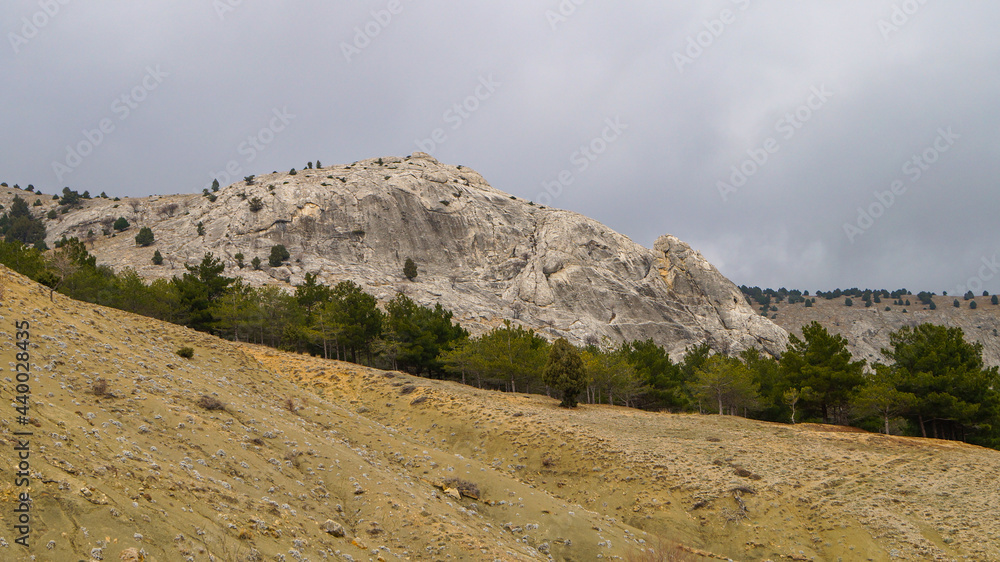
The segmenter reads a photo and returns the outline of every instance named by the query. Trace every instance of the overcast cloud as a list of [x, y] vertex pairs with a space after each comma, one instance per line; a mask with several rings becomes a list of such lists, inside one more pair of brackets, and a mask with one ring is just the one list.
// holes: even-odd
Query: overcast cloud
[[325, 165], [414, 152], [421, 145], [441, 161], [476, 168], [498, 189], [594, 217], [648, 247], [665, 232], [689, 242], [738, 284], [817, 290], [857, 286], [955, 292], [960, 285], [1000, 293], [1000, 190], [996, 189], [1000, 164], [1000, 4], [981, 2], [848, 0], [803, 2], [769, 0], [659, 1], [542, 0], [453, 2], [406, 0], [169, 0], [94, 3], [77, 0], [7, 0], [1, 5], [0, 180], [55, 193], [63, 187], [128, 196], [198, 192], [229, 165], [241, 176], [299, 167], [319, 158]]

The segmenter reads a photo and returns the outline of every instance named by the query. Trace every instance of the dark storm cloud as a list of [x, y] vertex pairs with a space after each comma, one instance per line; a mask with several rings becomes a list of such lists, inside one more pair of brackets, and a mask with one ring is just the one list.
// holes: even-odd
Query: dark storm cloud
[[382, 155], [404, 155], [423, 147], [445, 162], [474, 167], [495, 186], [520, 196], [593, 216], [649, 247], [659, 234], [674, 233], [700, 250], [737, 283], [810, 289], [863, 286], [954, 291], [965, 286], [1000, 291], [994, 257], [1000, 250], [998, 167], [1000, 152], [1000, 44], [992, 28], [1000, 18], [1000, 5], [911, 0], [791, 3], [757, 0], [610, 3], [593, 0], [439, 3], [400, 0], [267, 2], [248, 0], [191, 0], [133, 3], [38, 0], [5, 2], [0, 9], [4, 87], [0, 91], [0, 179], [54, 193], [64, 186], [124, 196], [199, 191], [213, 180], [299, 167], [318, 158], [328, 165]]

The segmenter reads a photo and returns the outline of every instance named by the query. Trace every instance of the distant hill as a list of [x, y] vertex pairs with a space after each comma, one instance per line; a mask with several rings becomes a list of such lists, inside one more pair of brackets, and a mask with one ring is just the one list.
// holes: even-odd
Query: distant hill
[[[964, 332], [967, 340], [983, 344], [983, 361], [990, 366], [1000, 365], [1000, 306], [991, 304], [991, 297], [975, 297], [977, 306], [974, 310], [962, 296], [933, 296], [934, 310], [921, 302], [916, 295], [908, 294], [899, 297], [903, 305], [895, 304], [896, 299], [886, 297], [866, 308], [861, 299], [852, 296], [853, 306], [846, 306], [843, 296], [831, 300], [813, 296], [816, 300], [812, 307], [806, 307], [804, 303], [788, 304], [787, 300], [770, 304], [778, 310], [768, 310], [768, 317], [790, 333], [802, 337], [801, 328], [815, 320], [832, 332], [843, 335], [847, 340], [851, 351], [855, 358], [873, 362], [883, 361], [881, 350], [889, 347], [889, 334], [902, 327], [928, 323], [961, 328]], [[952, 304], [957, 297], [960, 305], [957, 309]], [[754, 300], [753, 305], [759, 311], [761, 306]]]

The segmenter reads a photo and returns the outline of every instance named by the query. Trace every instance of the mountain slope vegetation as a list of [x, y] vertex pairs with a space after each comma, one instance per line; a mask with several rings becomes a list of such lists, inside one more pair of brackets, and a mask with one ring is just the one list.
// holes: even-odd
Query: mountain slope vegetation
[[[492, 391], [219, 339], [181, 327], [65, 298], [0, 266], [5, 377], [14, 380], [16, 321], [30, 321], [31, 405], [26, 426], [5, 412], [0, 430], [9, 446], [0, 450], [4, 466], [15, 466], [15, 431], [31, 428], [31, 554], [56, 559], [108, 559], [143, 554], [147, 560], [349, 559], [549, 559], [634, 558], [662, 541], [678, 559], [787, 559], [998, 558], [999, 526], [991, 508], [1000, 498], [989, 475], [1000, 469], [999, 452], [956, 442], [886, 436], [806, 424], [780, 425], [728, 416], [654, 413], [587, 403], [574, 410], [559, 408], [557, 398]], [[5, 559], [28, 559], [12, 532], [11, 510], [4, 509], [0, 553]], [[8, 472], [0, 491], [7, 505], [20, 489]]]

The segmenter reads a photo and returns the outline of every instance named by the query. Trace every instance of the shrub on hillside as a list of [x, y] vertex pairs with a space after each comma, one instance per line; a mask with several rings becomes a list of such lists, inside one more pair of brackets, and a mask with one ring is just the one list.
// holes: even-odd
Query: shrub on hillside
[[212, 411], [225, 410], [225, 405], [217, 398], [207, 395], [203, 395], [197, 400], [196, 404], [204, 409]]
[[189, 359], [194, 357], [194, 349], [190, 347], [183, 347], [178, 349], [176, 353], [180, 357]]
[[105, 379], [99, 378], [94, 383], [91, 390], [94, 395], [99, 397], [104, 396], [109, 394], [109, 390], [107, 381]]
[[474, 499], [479, 499], [481, 495], [478, 485], [473, 482], [459, 478], [453, 477], [444, 480], [443, 485], [447, 488], [453, 488], [458, 490], [461, 495]]
[[415, 263], [411, 258], [407, 257], [405, 261], [403, 271], [404, 275], [408, 280], [412, 281], [416, 278], [418, 274], [417, 267]]
[[59, 200], [59, 205], [65, 205], [70, 206], [78, 204], [81, 197], [79, 193], [73, 190], [68, 187], [64, 187], [62, 191], [63, 195]]
[[141, 247], [146, 247], [153, 244], [154, 240], [155, 240], [153, 232], [150, 227], [142, 227], [138, 233], [135, 238], [136, 244]]
[[290, 254], [284, 245], [279, 244], [272, 246], [269, 258], [269, 265], [272, 267], [277, 267], [281, 266], [283, 262], [290, 259]]

